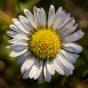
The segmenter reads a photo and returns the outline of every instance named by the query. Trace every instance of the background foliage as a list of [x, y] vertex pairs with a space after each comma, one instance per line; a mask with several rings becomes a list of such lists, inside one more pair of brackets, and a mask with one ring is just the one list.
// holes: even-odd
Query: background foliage
[[[54, 88], [88, 88], [88, 0], [0, 0], [0, 88], [49, 88], [47, 87]], [[20, 73], [20, 67], [16, 62], [16, 58], [13, 58], [9, 57], [9, 54], [11, 50], [6, 49], [5, 47], [8, 45], [7, 40], [10, 39], [6, 34], [6, 31], [10, 29], [8, 25], [12, 23], [11, 18], [16, 17], [18, 17], [19, 14], [23, 14], [23, 9], [26, 8], [30, 9], [32, 11], [33, 6], [36, 5], [38, 7], [44, 7], [48, 15], [48, 11], [51, 4], [55, 5], [56, 9], [60, 6], [62, 6], [64, 10], [68, 11], [66, 12], [71, 12], [71, 15], [75, 17], [77, 23], [78, 21], [79, 25], [79, 29], [80, 28], [85, 32], [85, 36], [79, 41], [77, 42], [80, 44], [84, 47], [82, 52], [75, 65], [75, 67], [74, 74], [68, 77], [64, 76], [59, 76], [61, 75], [56, 74], [52, 77], [52, 81], [49, 83], [48, 83], [44, 80], [41, 82], [36, 81], [28, 79], [24, 80], [23, 78], [22, 80], [22, 75]]]

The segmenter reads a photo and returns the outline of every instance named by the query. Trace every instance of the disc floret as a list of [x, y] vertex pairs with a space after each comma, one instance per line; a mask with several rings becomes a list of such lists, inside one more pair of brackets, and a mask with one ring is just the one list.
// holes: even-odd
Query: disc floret
[[29, 43], [29, 47], [33, 54], [39, 58], [44, 59], [50, 59], [56, 55], [59, 50], [61, 46], [60, 38], [58, 34], [54, 31], [51, 29], [40, 29], [32, 35]]

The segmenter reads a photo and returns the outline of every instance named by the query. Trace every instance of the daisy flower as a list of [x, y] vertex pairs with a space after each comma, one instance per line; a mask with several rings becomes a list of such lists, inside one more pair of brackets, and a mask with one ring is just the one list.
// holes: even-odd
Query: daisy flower
[[19, 15], [19, 19], [13, 18], [12, 20], [14, 24], [11, 24], [10, 27], [13, 30], [11, 31], [7, 31], [7, 34], [13, 38], [14, 39], [9, 40], [10, 46], [8, 46], [14, 50], [10, 53], [10, 56], [15, 57], [17, 57], [17, 61], [20, 65], [21, 63], [21, 73], [23, 74], [23, 78], [34, 78], [34, 80], [39, 79], [37, 80], [42, 80], [44, 77], [49, 83], [51, 80], [51, 75], [54, 75], [55, 73], [56, 72], [60, 74], [60, 75], [64, 75], [68, 76], [72, 74], [74, 69], [74, 67], [73, 65], [76, 61], [79, 56], [79, 54], [82, 50], [82, 47], [74, 42], [78, 40], [83, 37], [84, 33], [80, 30], [74, 31], [76, 30], [78, 25], [76, 23], [75, 25], [75, 20], [74, 18], [70, 16], [70, 14], [65, 12], [61, 7], [57, 9], [57, 12], [55, 12], [55, 7], [52, 5], [51, 5], [49, 10], [48, 17], [46, 17], [46, 13], [44, 9], [35, 7], [33, 9], [33, 15], [28, 9], [24, 9], [24, 12], [26, 16], [27, 17]]

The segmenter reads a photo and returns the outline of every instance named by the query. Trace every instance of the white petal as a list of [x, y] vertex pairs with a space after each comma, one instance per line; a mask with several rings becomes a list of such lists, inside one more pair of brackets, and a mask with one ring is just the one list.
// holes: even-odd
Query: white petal
[[75, 25], [75, 26], [67, 28], [67, 30], [63, 32], [62, 36], [65, 36], [73, 32], [77, 29], [78, 24]]
[[20, 21], [24, 24], [28, 24], [27, 25], [29, 24], [27, 19], [25, 19], [27, 18], [21, 15], [19, 17]]
[[19, 51], [20, 50], [27, 49], [27, 46], [23, 45], [11, 45], [10, 47], [14, 49], [15, 50]]
[[78, 30], [78, 31], [72, 34], [62, 37], [62, 41], [63, 43], [76, 41], [83, 37], [84, 33], [80, 30]]
[[62, 12], [57, 15], [59, 16], [55, 16], [55, 20], [56, 19], [53, 25], [53, 27], [55, 30], [58, 29], [58, 25], [59, 27], [65, 18], [65, 16], [64, 18], [65, 12], [63, 10]]
[[10, 54], [11, 57], [15, 57], [19, 56], [28, 51], [28, 49], [22, 49], [24, 50], [16, 51], [12, 51]]
[[58, 25], [58, 31], [60, 31], [62, 29], [73, 20], [73, 16], [71, 19], [69, 15], [59, 27]]
[[18, 34], [13, 38], [16, 39], [20, 39], [29, 40], [28, 36], [27, 36], [23, 34]]
[[20, 45], [20, 44], [23, 45], [28, 45], [27, 41], [26, 41], [23, 39], [12, 39], [8, 41], [8, 43]]
[[29, 34], [29, 28], [25, 25], [21, 23], [18, 19], [14, 18], [12, 20], [17, 27], [24, 32], [24, 33]]
[[10, 27], [13, 31], [19, 32], [23, 33], [24, 32], [15, 26], [16, 25], [11, 24]]
[[21, 46], [28, 47], [28, 45], [27, 41], [23, 40], [21, 40], [16, 42], [11, 46], [13, 47], [17, 46], [17, 47]]
[[64, 71], [66, 76], [68, 76], [72, 74], [73, 74], [73, 70], [67, 68], [63, 66]]
[[75, 20], [72, 16], [73, 20], [72, 19], [70, 23], [68, 23], [68, 25], [66, 25], [71, 27], [75, 25]]
[[10, 39], [12, 40], [7, 40], [9, 41], [7, 42], [12, 44], [17, 42], [21, 40], [14, 39]]
[[73, 43], [65, 43], [67, 44], [62, 44], [62, 48], [68, 51], [76, 53], [80, 53], [82, 51], [82, 47], [80, 45]]
[[55, 9], [53, 5], [51, 5], [49, 10], [48, 19], [48, 28], [52, 25], [54, 20], [55, 14]]
[[[29, 67], [28, 66], [26, 70], [26, 67], [23, 74], [23, 79], [25, 79], [29, 78], [29, 73], [32, 67], [31, 65], [29, 69]], [[29, 66], [29, 64], [27, 65]]]
[[32, 30], [33, 32], [33, 27], [28, 21], [26, 18], [26, 17], [20, 15], [19, 18], [22, 23], [26, 26], [30, 33], [31, 33]]
[[68, 18], [66, 17], [69, 17], [69, 14], [66, 14], [64, 10], [63, 12], [61, 6], [58, 11], [56, 13], [54, 22], [53, 27], [55, 30], [60, 28], [58, 27], [64, 22], [66, 22], [64, 21]]
[[41, 10], [41, 14], [43, 27], [46, 27], [46, 13], [44, 9], [42, 7]]
[[72, 21], [61, 30], [59, 31], [61, 35], [62, 33], [62, 36], [64, 36], [73, 32], [77, 29], [78, 24], [74, 25], [75, 24], [75, 20], [73, 19]]
[[68, 61], [74, 64], [79, 56], [79, 55], [74, 53], [68, 52], [64, 50], [59, 51], [61, 52]]
[[37, 10], [38, 8], [34, 6], [33, 10], [35, 19], [37, 25], [37, 29], [35, 30], [38, 30], [39, 26], [37, 14]]
[[47, 63], [45, 61], [44, 70], [44, 75], [45, 79], [49, 82], [51, 81], [51, 74], [48, 72], [47, 67]]
[[59, 74], [64, 75], [64, 71], [61, 65], [57, 62], [56, 58], [51, 62], [53, 62], [53, 66], [54, 68]]
[[[27, 79], [29, 77], [29, 71], [30, 71], [31, 67], [28, 69], [29, 63], [26, 63], [26, 65], [24, 66], [24, 72], [22, 73], [23, 74], [23, 79]], [[23, 55], [26, 55], [24, 56], [25, 57], [25, 62], [27, 60], [27, 57], [28, 57], [28, 53], [25, 54]], [[25, 56], [26, 56], [26, 57]], [[21, 68], [22, 68], [22, 67]]]
[[32, 14], [28, 9], [24, 9], [24, 12], [30, 24], [36, 29], [37, 29], [37, 26], [35, 18]]
[[38, 64], [38, 59], [36, 59], [34, 64], [31, 69], [29, 73], [29, 77], [32, 78], [35, 76], [39, 68], [38, 66], [39, 62]]
[[50, 74], [54, 75], [55, 73], [55, 69], [54, 69], [51, 61], [49, 60], [47, 60], [46, 64], [47, 62], [47, 69]]
[[74, 72], [72, 70], [74, 69], [69, 69], [63, 65], [59, 59], [58, 60], [58, 55], [56, 58], [57, 61], [61, 66], [64, 71], [64, 74], [67, 75], [67, 76], [72, 74]]
[[39, 75], [38, 81], [40, 81], [40, 83], [43, 78], [43, 72], [41, 72], [40, 77]]
[[64, 74], [68, 76], [68, 75], [72, 74], [72, 69], [69, 69], [64, 66], [60, 61], [58, 58], [58, 55], [56, 58], [57, 61], [61, 66], [64, 71]]
[[64, 22], [66, 18], [65, 16], [65, 12], [63, 10], [56, 19], [56, 21], [54, 23], [53, 27], [55, 30], [60, 28], [58, 28], [62, 23], [63, 22]]
[[11, 37], [13, 37], [17, 35], [17, 32], [11, 31], [7, 31], [7, 34]]
[[26, 60], [28, 56], [29, 54], [30, 56], [30, 52], [29, 51], [25, 53], [17, 57], [19, 58], [16, 59], [18, 64], [23, 64]]
[[43, 67], [43, 61], [39, 61], [38, 68], [39, 66], [39, 68], [35, 76], [34, 77], [35, 80], [41, 75]]
[[36, 7], [34, 7], [33, 11], [34, 9], [34, 15], [37, 22], [38, 27], [46, 27], [46, 14], [44, 9], [42, 8], [40, 9]]
[[27, 70], [28, 70], [33, 66], [35, 62], [35, 58], [33, 57], [28, 57], [24, 63], [23, 64], [21, 68], [21, 73], [23, 73]]
[[38, 27], [46, 27], [46, 14], [44, 9], [42, 8], [40, 9], [36, 7], [34, 7], [34, 15], [37, 22]]
[[54, 22], [62, 12], [62, 7], [59, 7], [57, 11], [56, 12], [56, 13], [55, 17]]
[[64, 66], [69, 69], [72, 69], [73, 71], [74, 67], [64, 56], [60, 53], [57, 55], [59, 60], [62, 64]]
[[40, 27], [42, 27], [43, 26], [42, 21], [41, 11], [38, 7], [37, 12], [37, 17]]
[[27, 40], [29, 40], [28, 37], [22, 34], [18, 34], [12, 39], [7, 41], [9, 42], [8, 43], [15, 44], [19, 45], [17, 44], [21, 45], [19, 44], [24, 45], [28, 45]]

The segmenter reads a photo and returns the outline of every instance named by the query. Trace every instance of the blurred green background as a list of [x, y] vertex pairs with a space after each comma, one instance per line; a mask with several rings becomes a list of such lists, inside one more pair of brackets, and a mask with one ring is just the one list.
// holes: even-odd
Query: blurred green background
[[[88, 0], [0, 0], [0, 88], [49, 88], [47, 87], [52, 88], [88, 88]], [[16, 62], [16, 58], [11, 58], [9, 55], [9, 54], [11, 50], [7, 49], [6, 48], [7, 44], [8, 46], [7, 40], [8, 40], [11, 38], [7, 36], [6, 31], [10, 29], [8, 25], [12, 23], [11, 18], [16, 17], [18, 17], [19, 14], [23, 14], [23, 9], [26, 8], [27, 8], [32, 11], [33, 6], [42, 7], [46, 10], [46, 11], [48, 15], [48, 11], [51, 4], [55, 5], [56, 9], [56, 11], [59, 6], [62, 6], [64, 10], [71, 13], [71, 15], [75, 17], [76, 21], [79, 25], [79, 30], [80, 28], [85, 32], [85, 36], [82, 39], [78, 41], [79, 44], [83, 46], [83, 51], [80, 55], [80, 56], [77, 61], [75, 65], [75, 69], [73, 75], [69, 76], [70, 77], [63, 76], [56, 74], [52, 77], [52, 81], [49, 83], [47, 83], [44, 79], [42, 82], [38, 82], [36, 79], [35, 81], [31, 79], [22, 79], [22, 76], [20, 72], [20, 64], [19, 66]]]

